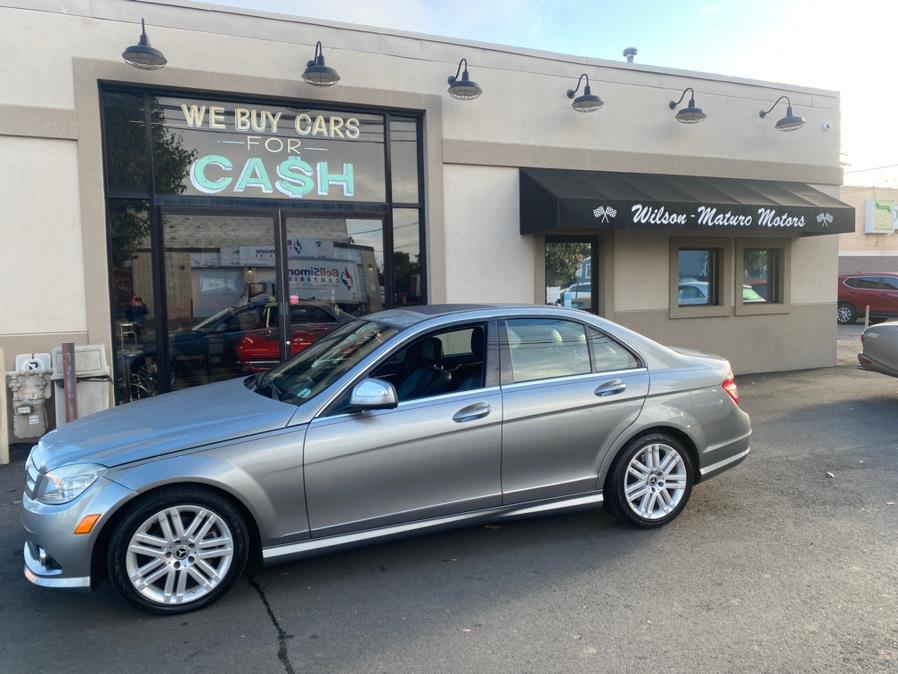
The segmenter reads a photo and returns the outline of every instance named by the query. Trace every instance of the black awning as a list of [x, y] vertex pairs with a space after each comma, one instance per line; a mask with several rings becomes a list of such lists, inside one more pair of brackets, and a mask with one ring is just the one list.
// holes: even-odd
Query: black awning
[[520, 175], [521, 234], [550, 233], [566, 230], [648, 229], [718, 231], [764, 231], [772, 233], [808, 235], [854, 232], [855, 226], [854, 208], [804, 183], [704, 177], [550, 169], [521, 168]]

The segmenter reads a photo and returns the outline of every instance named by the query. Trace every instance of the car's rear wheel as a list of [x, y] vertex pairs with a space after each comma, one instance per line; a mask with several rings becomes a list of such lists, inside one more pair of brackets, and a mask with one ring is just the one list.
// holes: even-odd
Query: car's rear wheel
[[652, 528], [662, 526], [675, 518], [684, 508], [691, 493], [693, 482], [693, 471], [689, 454], [678, 440], [665, 434], [653, 434], [638, 438], [625, 447], [615, 459], [609, 472], [605, 487], [606, 502], [610, 511], [623, 522], [642, 528]]
[[135, 504], [118, 524], [111, 537], [107, 557], [110, 580], [117, 591], [126, 601], [147, 612], [162, 614], [177, 614], [202, 608], [219, 599], [234, 583], [244, 570], [248, 556], [249, 537], [245, 521], [238, 509], [226, 498], [212, 491], [187, 486], [169, 488], [153, 494]]
[[837, 305], [837, 320], [839, 324], [851, 324], [855, 322], [857, 317], [856, 311], [852, 305], [847, 303], [842, 302]]

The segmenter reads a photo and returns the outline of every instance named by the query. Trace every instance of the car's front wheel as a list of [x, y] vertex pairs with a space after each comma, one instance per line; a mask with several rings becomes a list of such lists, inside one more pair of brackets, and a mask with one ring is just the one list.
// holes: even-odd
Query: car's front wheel
[[857, 317], [856, 311], [852, 305], [847, 303], [842, 302], [837, 305], [837, 320], [839, 324], [850, 324], [854, 323]]
[[671, 521], [683, 510], [690, 496], [693, 482], [693, 471], [689, 454], [678, 440], [663, 434], [654, 434], [635, 439], [622, 450], [612, 463], [604, 490], [607, 507], [616, 517], [626, 523], [642, 528], [652, 528], [661, 526]]
[[239, 510], [226, 498], [212, 491], [187, 486], [168, 488], [150, 495], [129, 508], [114, 530], [108, 548], [107, 561], [110, 580], [119, 594], [134, 606], [148, 612], [162, 614], [177, 614], [202, 608], [219, 599], [234, 583], [244, 570], [248, 557], [249, 538], [246, 524]]

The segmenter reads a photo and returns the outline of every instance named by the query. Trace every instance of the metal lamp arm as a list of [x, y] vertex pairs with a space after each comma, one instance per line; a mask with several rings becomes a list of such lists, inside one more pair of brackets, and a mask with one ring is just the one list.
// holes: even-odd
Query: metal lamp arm
[[448, 83], [450, 84], [454, 83], [462, 72], [462, 64], [464, 64], [465, 79], [467, 79], [467, 75], [468, 65], [466, 58], [463, 57], [459, 62], [456, 74], [448, 78]]
[[778, 105], [780, 101], [785, 100], [789, 109], [791, 109], [791, 101], [789, 95], [781, 95], [771, 106], [768, 110], [759, 112], [759, 117], [764, 118]]
[[576, 95], [580, 88], [580, 85], [585, 77], [586, 82], [584, 91], [588, 91], [590, 86], [589, 83], [589, 78], [587, 73], [583, 73], [578, 79], [576, 87], [567, 91], [568, 98], [572, 98]]
[[692, 107], [694, 104], [694, 91], [692, 87], [688, 87], [684, 89], [679, 99], [676, 101], [671, 100], [668, 105], [670, 109], [674, 109], [683, 101], [688, 91], [690, 94], [690, 106]]

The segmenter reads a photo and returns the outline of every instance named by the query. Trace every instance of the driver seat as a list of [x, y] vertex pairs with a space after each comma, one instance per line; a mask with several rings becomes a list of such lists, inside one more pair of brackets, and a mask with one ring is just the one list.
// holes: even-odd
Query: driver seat
[[442, 369], [442, 343], [437, 337], [430, 337], [409, 349], [406, 362], [414, 369], [406, 376], [397, 388], [398, 400], [403, 401], [444, 393], [448, 390], [451, 380], [450, 373]]

